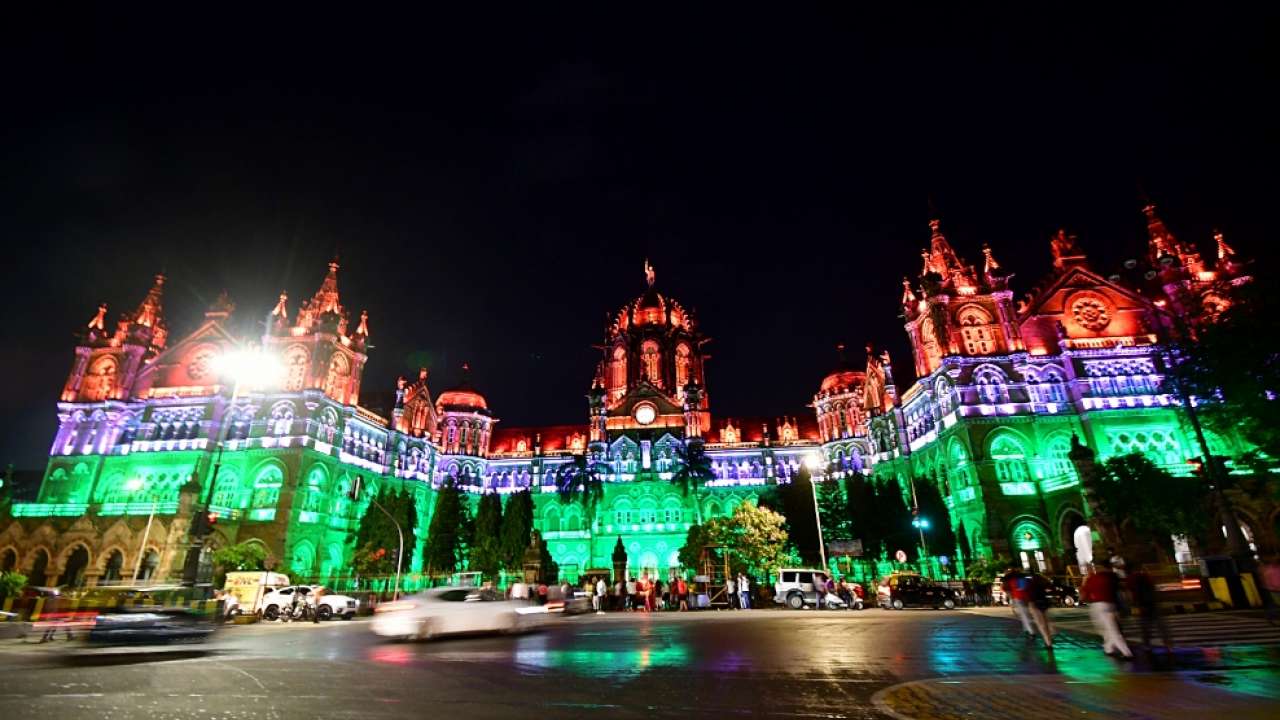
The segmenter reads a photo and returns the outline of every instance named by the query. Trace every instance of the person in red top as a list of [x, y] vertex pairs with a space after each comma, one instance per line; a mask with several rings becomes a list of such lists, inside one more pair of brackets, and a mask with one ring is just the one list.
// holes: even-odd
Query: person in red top
[[1119, 589], [1119, 578], [1112, 570], [1108, 561], [1101, 560], [1093, 562], [1093, 570], [1082, 585], [1080, 594], [1082, 601], [1088, 603], [1092, 619], [1096, 628], [1103, 637], [1103, 649], [1105, 654], [1112, 655], [1114, 651], [1126, 658], [1132, 658], [1132, 654], [1120, 630], [1116, 605]]
[[1001, 579], [1005, 594], [1022, 624], [1025, 637], [1032, 640], [1035, 636], [1035, 631], [1027, 601], [1027, 594], [1024, 579], [1024, 573], [1018, 569], [1010, 567]]
[[684, 577], [677, 578], [676, 589], [679, 603], [678, 607], [680, 611], [686, 611], [689, 609], [687, 599], [688, 587]]

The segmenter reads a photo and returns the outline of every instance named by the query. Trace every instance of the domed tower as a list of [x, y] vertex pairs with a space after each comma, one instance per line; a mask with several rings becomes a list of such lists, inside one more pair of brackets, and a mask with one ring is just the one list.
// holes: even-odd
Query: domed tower
[[708, 340], [698, 330], [694, 317], [680, 303], [656, 291], [654, 269], [645, 261], [646, 291], [611, 317], [601, 349], [603, 355], [592, 387], [603, 390], [603, 410], [609, 430], [666, 427], [689, 427], [693, 435], [710, 425], [703, 367], [705, 357], [702, 347]]
[[865, 373], [854, 369], [846, 360], [845, 348], [843, 344], [837, 346], [839, 358], [837, 367], [823, 379], [812, 405], [816, 412], [822, 443], [855, 437], [865, 437], [867, 433], [866, 416], [864, 405]]
[[457, 454], [487, 457], [493, 425], [498, 420], [493, 418], [483, 395], [474, 389], [471, 383], [469, 365], [464, 363], [462, 380], [458, 385], [441, 393], [436, 402], [437, 425], [441, 450], [444, 454]]

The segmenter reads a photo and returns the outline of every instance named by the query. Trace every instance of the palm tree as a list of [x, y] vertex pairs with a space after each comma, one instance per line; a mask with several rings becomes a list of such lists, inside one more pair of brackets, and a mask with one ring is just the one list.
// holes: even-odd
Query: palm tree
[[594, 510], [604, 497], [604, 478], [608, 470], [606, 465], [589, 457], [585, 454], [573, 455], [570, 462], [561, 467], [557, 483], [557, 492], [562, 502], [567, 503], [580, 502], [589, 515], [589, 522], [594, 523]]
[[715, 478], [710, 459], [706, 456], [701, 440], [690, 443], [687, 438], [675, 447], [677, 468], [671, 478], [672, 484], [678, 486], [686, 497], [692, 491], [694, 496], [695, 516], [697, 524], [702, 525], [702, 519], [698, 492], [703, 483]]

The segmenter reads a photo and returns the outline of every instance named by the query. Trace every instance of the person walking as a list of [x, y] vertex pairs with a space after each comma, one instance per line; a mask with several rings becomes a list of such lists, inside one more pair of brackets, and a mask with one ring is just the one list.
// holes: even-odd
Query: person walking
[[1111, 569], [1108, 561], [1096, 561], [1093, 566], [1093, 570], [1087, 578], [1081, 588], [1081, 598], [1089, 604], [1090, 614], [1096, 628], [1103, 637], [1103, 649], [1105, 654], [1110, 655], [1117, 653], [1125, 658], [1132, 658], [1132, 653], [1125, 640], [1119, 626], [1116, 604], [1116, 599], [1119, 593], [1119, 578]]
[[751, 609], [750, 592], [751, 585], [749, 580], [743, 573], [739, 573], [737, 582], [740, 599], [740, 608], [747, 610]]
[[1002, 585], [1005, 595], [1022, 625], [1024, 634], [1027, 639], [1033, 639], [1035, 634], [1030, 614], [1027, 605], [1024, 587], [1025, 581], [1022, 572], [1017, 569], [1010, 567], [1002, 578]]
[[1173, 650], [1172, 635], [1168, 624], [1159, 609], [1157, 589], [1153, 580], [1143, 567], [1139, 566], [1128, 577], [1128, 587], [1133, 606], [1138, 612], [1143, 644], [1149, 654], [1152, 650], [1151, 639], [1154, 630], [1159, 632], [1167, 653], [1172, 654]]
[[1048, 650], [1052, 651], [1054, 630], [1048, 616], [1050, 604], [1048, 593], [1049, 587], [1049, 582], [1044, 576], [1038, 573], [1034, 573], [1029, 576], [1027, 583], [1027, 609], [1035, 627], [1039, 632]]

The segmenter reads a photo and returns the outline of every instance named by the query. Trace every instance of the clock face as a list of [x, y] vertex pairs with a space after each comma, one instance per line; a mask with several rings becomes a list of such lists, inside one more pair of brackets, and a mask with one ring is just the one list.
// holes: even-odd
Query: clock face
[[656, 409], [653, 405], [647, 404], [641, 404], [636, 407], [633, 412], [634, 419], [641, 425], [650, 425], [656, 418]]

